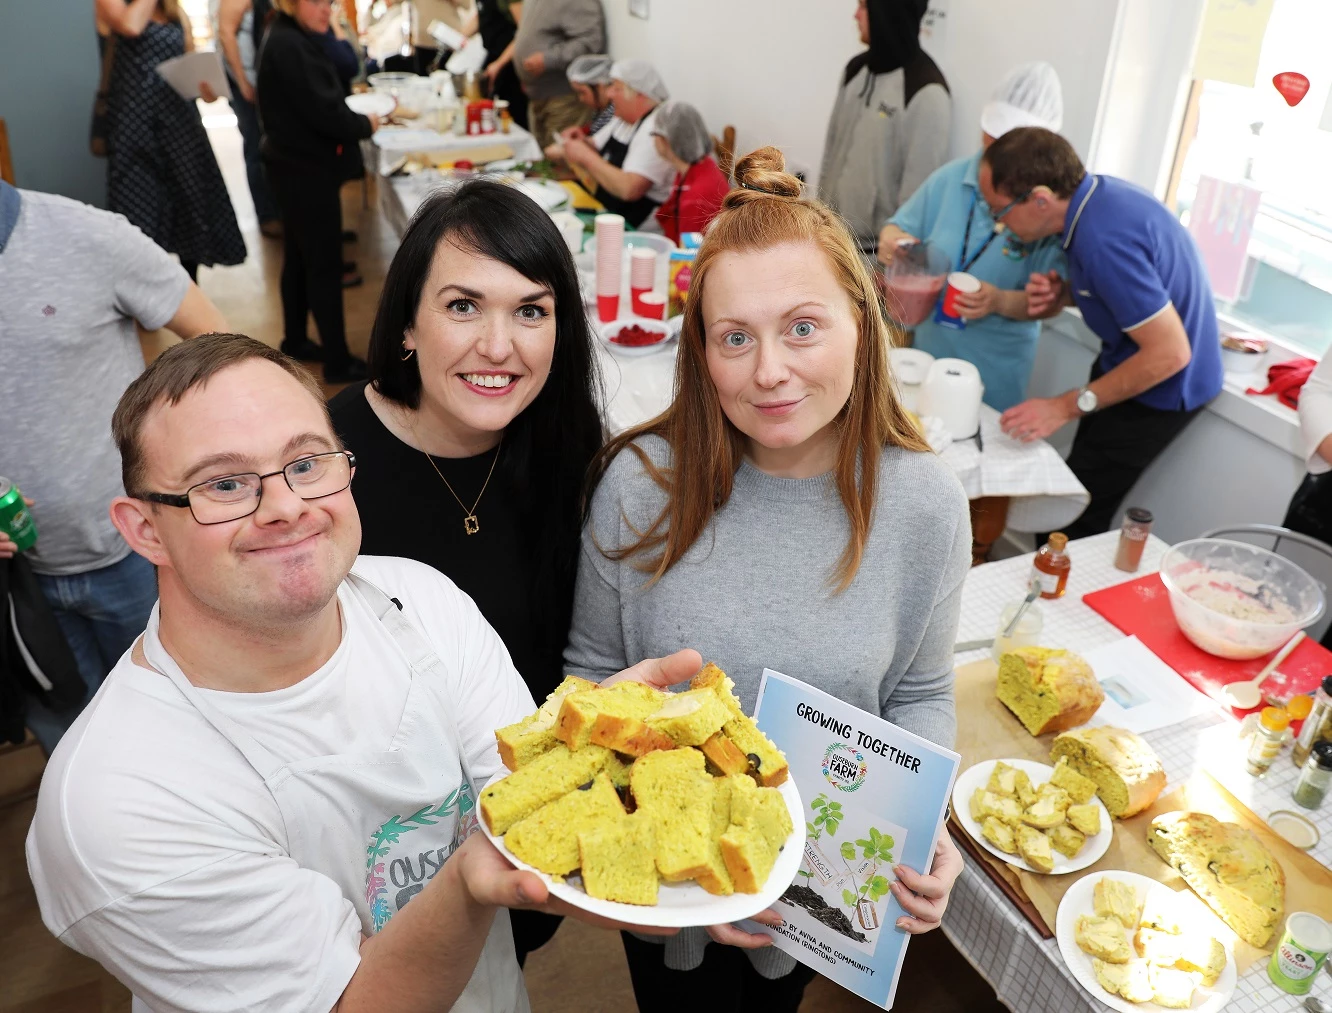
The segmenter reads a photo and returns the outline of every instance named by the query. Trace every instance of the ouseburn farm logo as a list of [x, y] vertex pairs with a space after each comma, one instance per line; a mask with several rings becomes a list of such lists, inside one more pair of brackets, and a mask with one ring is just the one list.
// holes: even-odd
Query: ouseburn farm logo
[[851, 792], [856, 790], [864, 783], [868, 768], [866, 760], [859, 750], [844, 742], [833, 742], [826, 749], [822, 764], [822, 773], [832, 786], [843, 792]]

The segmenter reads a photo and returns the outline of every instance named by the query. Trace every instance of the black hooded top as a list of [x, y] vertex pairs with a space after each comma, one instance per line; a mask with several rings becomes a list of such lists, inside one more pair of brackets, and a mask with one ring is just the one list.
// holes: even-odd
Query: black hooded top
[[871, 75], [888, 73], [898, 69], [904, 69], [905, 102], [909, 102], [920, 89], [930, 83], [940, 84], [947, 91], [947, 83], [937, 65], [922, 49], [919, 42], [920, 25], [928, 6], [928, 0], [867, 0], [869, 20], [869, 49], [853, 58], [847, 65], [843, 84], [848, 83], [867, 65]]

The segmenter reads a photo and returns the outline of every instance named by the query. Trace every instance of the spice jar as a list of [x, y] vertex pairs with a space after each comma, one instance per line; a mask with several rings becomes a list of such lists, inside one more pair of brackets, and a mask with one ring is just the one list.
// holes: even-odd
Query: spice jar
[[1136, 572], [1140, 566], [1143, 553], [1153, 520], [1153, 516], [1150, 511], [1140, 508], [1131, 508], [1126, 512], [1122, 525], [1114, 565], [1118, 569], [1127, 572]]
[[1293, 748], [1292, 759], [1296, 766], [1302, 766], [1308, 758], [1314, 743], [1320, 740], [1332, 740], [1332, 675], [1328, 675], [1323, 678], [1314, 698], [1312, 710], [1304, 721]]
[[1257, 776], [1267, 771], [1278, 754], [1284, 742], [1290, 719], [1288, 714], [1283, 709], [1275, 707], [1266, 707], [1262, 712], [1258, 726], [1254, 732], [1248, 753], [1246, 767], [1249, 774]]
[[1317, 809], [1322, 805], [1332, 781], [1332, 742], [1322, 741], [1316, 743], [1302, 771], [1293, 792], [1293, 798], [1296, 803], [1307, 809]]

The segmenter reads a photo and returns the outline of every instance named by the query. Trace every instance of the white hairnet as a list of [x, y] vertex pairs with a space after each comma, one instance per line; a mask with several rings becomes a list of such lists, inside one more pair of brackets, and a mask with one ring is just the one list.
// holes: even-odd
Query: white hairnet
[[668, 101], [656, 109], [653, 133], [664, 137], [677, 158], [691, 165], [697, 163], [712, 151], [714, 143], [701, 115], [696, 108], [682, 101]]
[[1061, 86], [1056, 72], [1050, 64], [1045, 62], [1033, 62], [1021, 66], [1012, 71], [993, 92], [981, 115], [981, 127], [985, 133], [997, 139], [1009, 131], [1020, 127], [1035, 126], [1058, 132], [1062, 126], [1063, 106]]
[[649, 62], [639, 59], [617, 60], [610, 69], [612, 79], [620, 81], [634, 90], [651, 98], [658, 102], [663, 102], [669, 99], [669, 92], [661, 76]]
[[613, 61], [609, 55], [584, 55], [576, 58], [570, 63], [566, 71], [567, 80], [572, 83], [588, 85], [602, 85], [610, 83]]

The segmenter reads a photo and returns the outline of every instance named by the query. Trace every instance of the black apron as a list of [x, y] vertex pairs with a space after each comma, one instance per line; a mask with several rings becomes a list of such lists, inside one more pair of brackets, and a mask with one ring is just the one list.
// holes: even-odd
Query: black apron
[[[636, 230], [658, 207], [658, 203], [646, 195], [635, 201], [627, 201], [612, 194], [599, 184], [593, 196], [604, 206], [606, 212], [622, 215], [630, 226]], [[601, 156], [610, 164], [617, 168], [622, 168], [630, 144], [641, 128], [646, 116], [638, 121], [628, 142], [616, 139], [613, 131], [600, 151]]]
[[[1332, 544], [1332, 471], [1316, 475], [1308, 473], [1292, 498], [1282, 525], [1292, 530]], [[1332, 648], [1332, 626], [1322, 636], [1322, 646]]]

